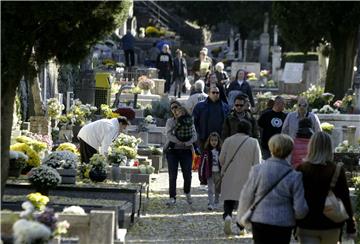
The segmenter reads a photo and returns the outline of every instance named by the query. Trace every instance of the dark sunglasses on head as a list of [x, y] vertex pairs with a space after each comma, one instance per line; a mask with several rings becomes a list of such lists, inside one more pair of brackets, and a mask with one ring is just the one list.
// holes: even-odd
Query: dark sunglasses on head
[[307, 107], [307, 106], [306, 102], [305, 104], [298, 104], [298, 106], [303, 107]]
[[171, 110], [177, 109], [179, 107], [177, 106], [173, 106], [172, 105]]
[[235, 104], [236, 107], [242, 107], [246, 104]]
[[213, 91], [213, 92], [210, 93], [214, 94], [219, 94], [219, 92]]

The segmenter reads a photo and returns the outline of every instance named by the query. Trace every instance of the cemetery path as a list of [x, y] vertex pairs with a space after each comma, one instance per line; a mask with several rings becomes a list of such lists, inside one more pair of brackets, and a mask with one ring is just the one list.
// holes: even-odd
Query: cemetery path
[[[167, 172], [163, 172], [159, 173], [157, 179], [152, 184], [146, 209], [146, 213], [141, 216], [133, 226], [129, 228], [126, 237], [126, 243], [220, 243], [251, 243], [251, 235], [240, 236], [238, 235], [226, 236], [223, 231], [222, 205], [217, 210], [209, 211], [207, 208], [207, 190], [201, 188], [197, 177], [197, 173], [193, 172], [192, 187], [192, 196], [193, 202], [190, 206], [186, 201], [182, 189], [183, 182], [181, 172], [179, 171], [177, 183], [177, 202], [175, 206], [168, 208], [165, 204], [168, 199], [168, 176]], [[233, 225], [233, 231], [237, 227]]]

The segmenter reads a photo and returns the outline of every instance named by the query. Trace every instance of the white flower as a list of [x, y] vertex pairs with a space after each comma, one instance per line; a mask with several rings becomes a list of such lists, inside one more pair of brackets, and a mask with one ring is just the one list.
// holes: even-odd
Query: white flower
[[22, 203], [22, 208], [25, 210], [21, 212], [20, 215], [21, 218], [26, 218], [30, 216], [33, 212], [35, 209], [32, 203], [28, 201], [26, 201]]
[[83, 208], [79, 206], [71, 206], [69, 207], [65, 207], [62, 212], [62, 213], [69, 214], [85, 215], [86, 214]]
[[45, 225], [38, 222], [30, 221], [23, 219], [19, 219], [21, 220], [16, 221], [13, 226], [13, 230], [15, 239], [15, 244], [31, 243], [37, 240], [38, 241], [40, 240], [45, 241], [50, 239], [51, 235], [52, 234], [50, 229], [46, 226]]

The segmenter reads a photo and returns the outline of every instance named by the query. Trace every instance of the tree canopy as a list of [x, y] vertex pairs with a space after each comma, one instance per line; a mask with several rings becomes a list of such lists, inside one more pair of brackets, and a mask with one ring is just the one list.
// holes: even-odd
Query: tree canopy
[[330, 52], [329, 65], [327, 74], [325, 90], [335, 94], [336, 99], [340, 99], [351, 86], [353, 71], [354, 60], [358, 44], [358, 34], [360, 22], [360, 2], [273, 2], [273, 16], [279, 27], [282, 38], [287, 42], [297, 45], [300, 50], [306, 52], [322, 43], [329, 42], [331, 47]]
[[1, 18], [1, 48], [2, 52], [1, 75], [2, 80], [1, 89], [1, 121], [2, 125], [1, 132], [2, 191], [7, 178], [8, 162], [8, 153], [10, 141], [14, 98], [16, 89], [22, 77], [26, 76], [30, 78], [35, 76], [37, 67], [53, 57], [60, 63], [79, 63], [89, 52], [91, 46], [106, 35], [110, 34], [126, 20], [131, 2], [127, 1], [102, 1], [80, 2], [58, 2], [54, 1], [40, 2], [1, 2], [2, 13]]

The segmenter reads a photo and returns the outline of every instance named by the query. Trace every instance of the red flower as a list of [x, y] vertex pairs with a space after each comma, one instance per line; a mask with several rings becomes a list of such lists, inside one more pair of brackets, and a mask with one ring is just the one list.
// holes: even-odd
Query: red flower
[[136, 167], [134, 166], [139, 166], [139, 162], [138, 161], [134, 161], [133, 166]]
[[129, 120], [133, 120], [135, 117], [135, 111], [133, 109], [129, 108], [118, 108], [118, 109], [114, 111], [114, 113], [118, 113], [120, 115], [125, 117]]

